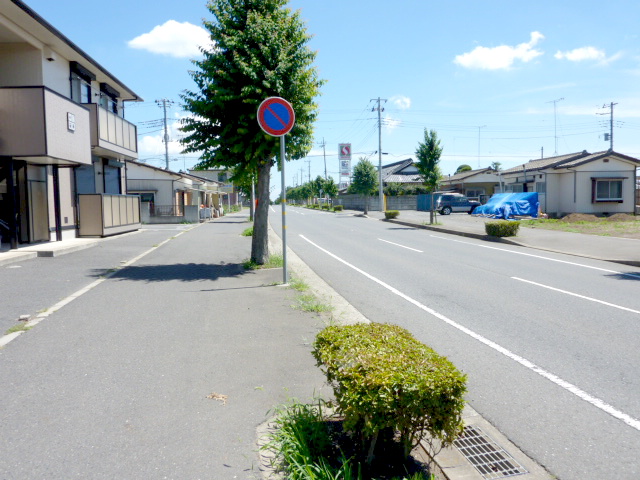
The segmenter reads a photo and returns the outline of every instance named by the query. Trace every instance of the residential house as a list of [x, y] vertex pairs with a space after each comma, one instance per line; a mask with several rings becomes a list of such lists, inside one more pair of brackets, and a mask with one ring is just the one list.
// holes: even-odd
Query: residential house
[[224, 193], [221, 191], [222, 183], [202, 177], [182, 172], [175, 172], [128, 159], [126, 163], [127, 171], [127, 193], [140, 197], [144, 209], [148, 209], [150, 216], [174, 217], [184, 217], [187, 210], [194, 210], [197, 214], [199, 207], [212, 208], [218, 212], [222, 210]]
[[242, 205], [244, 200], [249, 201], [246, 197], [230, 179], [231, 175], [227, 169], [219, 169], [211, 168], [213, 169], [199, 170], [191, 169], [188, 173], [221, 183], [220, 191], [226, 194], [225, 202], [225, 206], [229, 208], [233, 205]]
[[85, 234], [105, 235], [133, 229], [140, 225], [136, 199], [125, 198], [124, 161], [137, 158], [137, 128], [123, 118], [126, 102], [143, 100], [70, 40], [20, 0], [3, 0], [0, 4], [0, 231], [3, 241], [15, 249], [19, 244], [73, 238], [84, 233], [79, 227], [85, 217]]
[[407, 186], [420, 186], [424, 183], [423, 178], [415, 166], [413, 159], [410, 158], [382, 166], [382, 176], [383, 186], [387, 186], [390, 184], [399, 184]]
[[530, 161], [524, 164], [501, 172], [501, 176], [506, 192], [538, 192], [542, 211], [552, 217], [561, 217], [570, 213], [584, 213], [600, 215], [609, 215], [617, 213], [635, 213], [636, 170], [640, 165], [639, 159], [610, 150], [591, 154], [585, 151]]
[[452, 191], [461, 193], [471, 198], [476, 198], [482, 201], [487, 199], [492, 195], [500, 191], [500, 186], [501, 180], [499, 174], [490, 167], [480, 169], [470, 170], [450, 175], [444, 177], [439, 188], [444, 191]]

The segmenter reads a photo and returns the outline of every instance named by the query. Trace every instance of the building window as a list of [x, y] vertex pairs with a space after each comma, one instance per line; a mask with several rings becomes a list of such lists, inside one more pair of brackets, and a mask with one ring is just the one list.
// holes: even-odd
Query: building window
[[546, 192], [546, 182], [536, 182], [535, 186], [536, 192], [545, 194]]
[[476, 188], [472, 189], [466, 189], [466, 196], [468, 197], [475, 198], [480, 197], [480, 196], [485, 194], [485, 189], [483, 188]]
[[70, 67], [71, 99], [78, 103], [92, 103], [92, 95], [91, 82], [96, 80], [96, 76], [92, 72], [85, 68], [77, 62], [71, 61]]
[[71, 75], [71, 99], [76, 102], [85, 104], [87, 103], [91, 103], [91, 85], [82, 78], [73, 72]]
[[593, 202], [623, 202], [622, 191], [622, 179], [592, 178], [593, 194]]

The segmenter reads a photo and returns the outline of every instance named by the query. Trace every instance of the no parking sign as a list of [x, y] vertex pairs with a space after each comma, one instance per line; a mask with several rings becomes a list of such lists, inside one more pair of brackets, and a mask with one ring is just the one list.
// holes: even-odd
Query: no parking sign
[[280, 137], [289, 133], [295, 123], [295, 113], [290, 103], [281, 97], [269, 97], [262, 102], [258, 109], [258, 122], [263, 131], [272, 136]]

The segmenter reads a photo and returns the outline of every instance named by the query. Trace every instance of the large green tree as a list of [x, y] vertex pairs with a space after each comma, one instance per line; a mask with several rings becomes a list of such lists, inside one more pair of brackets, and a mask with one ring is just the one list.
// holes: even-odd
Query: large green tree
[[423, 142], [419, 142], [416, 152], [417, 161], [416, 168], [423, 177], [423, 181], [431, 196], [431, 200], [430, 223], [433, 224], [434, 220], [434, 199], [433, 192], [436, 191], [441, 180], [442, 175], [439, 165], [440, 158], [442, 154], [442, 148], [436, 131], [432, 130], [428, 130], [424, 128], [424, 138]]
[[203, 59], [193, 61], [195, 69], [190, 72], [197, 88], [183, 93], [184, 108], [192, 114], [182, 123], [184, 153], [200, 153], [199, 168], [220, 167], [233, 167], [236, 176], [243, 178], [258, 175], [256, 194], [258, 205], [255, 212], [251, 259], [258, 264], [264, 264], [268, 259], [268, 218], [270, 171], [280, 153], [280, 139], [266, 135], [257, 122], [257, 111], [261, 102], [268, 97], [279, 96], [290, 102], [295, 112], [296, 124], [286, 138], [287, 160], [303, 159], [313, 146], [313, 124], [317, 116], [317, 105], [315, 101], [322, 83], [313, 64], [317, 54], [307, 46], [310, 38], [299, 12], [292, 12], [287, 6], [289, 0], [208, 0], [207, 7], [214, 19], [203, 21], [213, 43], [211, 49], [202, 49]]
[[355, 166], [353, 172], [352, 182], [349, 189], [354, 192], [365, 196], [364, 215], [368, 214], [369, 200], [371, 194], [375, 193], [378, 187], [378, 177], [377, 172], [373, 164], [365, 158], [360, 158], [358, 162]]

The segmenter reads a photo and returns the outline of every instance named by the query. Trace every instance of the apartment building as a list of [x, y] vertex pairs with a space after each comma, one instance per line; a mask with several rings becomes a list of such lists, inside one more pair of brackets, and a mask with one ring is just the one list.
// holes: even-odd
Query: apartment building
[[0, 5], [0, 234], [4, 247], [17, 248], [19, 244], [63, 240], [81, 235], [80, 226], [83, 222], [88, 235], [106, 235], [136, 229], [139, 224], [139, 199], [126, 196], [125, 161], [137, 159], [137, 127], [123, 118], [127, 102], [143, 101], [140, 97], [23, 2], [19, 0], [1, 0]]

